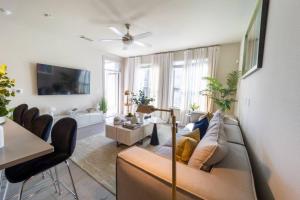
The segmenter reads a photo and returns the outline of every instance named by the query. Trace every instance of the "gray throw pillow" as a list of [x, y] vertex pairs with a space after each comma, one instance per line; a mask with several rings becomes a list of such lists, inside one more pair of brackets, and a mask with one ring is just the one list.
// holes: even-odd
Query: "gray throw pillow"
[[224, 130], [223, 121], [220, 117], [217, 121], [217, 118], [210, 127], [207, 132], [205, 136], [203, 137], [198, 145], [194, 151], [188, 163], [189, 166], [199, 169], [207, 171], [209, 171], [213, 165], [221, 161], [226, 155], [228, 151], [228, 146], [226, 136]]

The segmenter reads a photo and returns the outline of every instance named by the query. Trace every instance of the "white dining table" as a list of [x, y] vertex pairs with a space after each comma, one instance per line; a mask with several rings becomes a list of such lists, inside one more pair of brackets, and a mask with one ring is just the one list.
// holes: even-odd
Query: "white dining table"
[[0, 170], [13, 166], [53, 152], [54, 150], [53, 146], [44, 141], [29, 131], [15, 122], [9, 119], [3, 124], [4, 136], [4, 147], [0, 148]]

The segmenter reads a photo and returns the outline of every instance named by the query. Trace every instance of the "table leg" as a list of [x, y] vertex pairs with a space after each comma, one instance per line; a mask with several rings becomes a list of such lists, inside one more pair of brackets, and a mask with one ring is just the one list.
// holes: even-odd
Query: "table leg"
[[152, 133], [150, 144], [154, 146], [159, 145], [159, 141], [157, 133], [157, 125], [158, 124], [154, 123]]

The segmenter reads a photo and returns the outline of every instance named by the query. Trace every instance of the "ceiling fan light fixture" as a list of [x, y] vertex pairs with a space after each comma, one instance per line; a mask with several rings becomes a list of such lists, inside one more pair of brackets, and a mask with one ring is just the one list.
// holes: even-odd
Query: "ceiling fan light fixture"
[[151, 45], [143, 42], [137, 41], [137, 40], [145, 38], [151, 36], [152, 34], [151, 32], [147, 32], [136, 35], [132, 35], [129, 30], [130, 29], [130, 25], [128, 22], [125, 26], [127, 31], [126, 33], [122, 33], [118, 28], [112, 26], [108, 27], [109, 29], [119, 36], [119, 38], [117, 39], [103, 39], [99, 41], [105, 42], [109, 42], [114, 41], [121, 40], [123, 44], [123, 50], [127, 50], [129, 46], [133, 45], [134, 44], [143, 47], [151, 47]]

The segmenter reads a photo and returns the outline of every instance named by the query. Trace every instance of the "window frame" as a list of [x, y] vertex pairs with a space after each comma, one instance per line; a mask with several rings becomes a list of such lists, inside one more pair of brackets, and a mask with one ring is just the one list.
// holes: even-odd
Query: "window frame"
[[172, 79], [172, 86], [171, 91], [172, 89], [171, 93], [172, 91], [172, 103], [171, 107], [176, 108], [178, 108], [179, 110], [180, 106], [179, 107], [174, 105], [174, 98], [175, 90], [180, 91], [182, 94], [182, 88], [175, 87], [175, 83], [174, 85], [175, 79], [175, 71], [174, 69], [178, 68], [176, 69], [180, 68], [184, 69], [184, 61], [175, 61], [173, 62]]
[[[116, 102], [117, 106], [116, 111], [118, 113], [112, 113], [112, 117], [114, 114], [118, 114], [120, 111], [120, 102], [121, 96], [120, 91], [121, 85], [121, 61], [115, 59], [107, 58], [103, 58], [103, 62], [104, 80], [104, 96], [107, 100], [106, 92], [107, 94], [106, 87], [106, 73], [116, 74], [117, 76], [117, 81], [116, 83], [117, 87], [116, 91], [117, 95]], [[114, 69], [109, 69], [105, 67], [106, 63], [106, 61], [108, 61], [114, 63], [118, 65], [118, 68]]]

